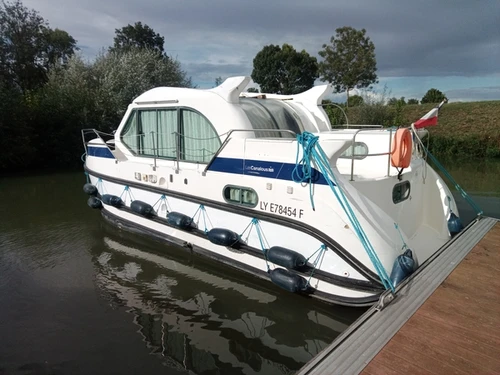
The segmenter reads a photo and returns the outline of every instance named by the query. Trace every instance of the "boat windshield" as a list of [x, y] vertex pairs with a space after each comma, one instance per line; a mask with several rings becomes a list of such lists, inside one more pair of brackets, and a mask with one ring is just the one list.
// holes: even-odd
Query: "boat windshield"
[[[297, 134], [303, 133], [304, 129], [303, 125], [299, 117], [290, 106], [278, 100], [268, 99], [246, 98], [240, 98], [240, 105], [246, 114], [253, 128], [258, 129], [289, 130]], [[294, 138], [294, 135], [288, 132], [265, 132], [256, 132], [255, 135], [258, 138], [278, 137], [289, 138]]]

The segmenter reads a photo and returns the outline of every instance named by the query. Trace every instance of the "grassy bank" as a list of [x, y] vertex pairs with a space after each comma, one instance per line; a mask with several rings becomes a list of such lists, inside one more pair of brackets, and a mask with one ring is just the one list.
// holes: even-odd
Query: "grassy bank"
[[[438, 125], [433, 127], [429, 127], [431, 152], [446, 157], [491, 157], [500, 158], [500, 101], [484, 101], [482, 102], [450, 103], [444, 105], [440, 110]], [[410, 124], [417, 120], [435, 106], [431, 104], [423, 105], [406, 105], [402, 107], [398, 115], [396, 106], [381, 106], [386, 108], [386, 118], [392, 119], [392, 124], [396, 121], [403, 125]], [[349, 119], [351, 123], [363, 124], [364, 110], [360, 107], [349, 108]], [[377, 107], [376, 112], [382, 109]], [[384, 125], [390, 125], [387, 121]]]

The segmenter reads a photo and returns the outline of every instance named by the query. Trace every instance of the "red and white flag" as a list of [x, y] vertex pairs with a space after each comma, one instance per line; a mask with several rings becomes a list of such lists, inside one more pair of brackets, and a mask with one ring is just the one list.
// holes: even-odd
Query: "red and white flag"
[[448, 101], [445, 99], [436, 107], [431, 110], [425, 115], [413, 124], [416, 129], [423, 128], [428, 126], [432, 126], [437, 125], [438, 118], [438, 114], [440, 107]]

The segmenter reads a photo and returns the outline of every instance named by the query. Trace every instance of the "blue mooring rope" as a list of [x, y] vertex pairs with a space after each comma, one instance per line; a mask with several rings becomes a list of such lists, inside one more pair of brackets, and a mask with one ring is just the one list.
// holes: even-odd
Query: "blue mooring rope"
[[[310, 163], [314, 162], [318, 169], [322, 173], [335, 196], [349, 219], [354, 230], [359, 238], [378, 274], [385, 288], [390, 289], [394, 292], [395, 290], [386, 271], [357, 218], [344, 192], [339, 186], [336, 178], [331, 168], [328, 158], [321, 147], [318, 143], [319, 137], [309, 132], [305, 132], [297, 136], [298, 147], [297, 148], [296, 165], [292, 173], [292, 177], [295, 182], [308, 182], [310, 185], [310, 196], [311, 204], [314, 210], [314, 204], [312, 190], [312, 177], [313, 169]], [[303, 158], [299, 161], [300, 146], [302, 146]]]
[[312, 279], [314, 272], [317, 268], [317, 267], [320, 262], [320, 260], [325, 252], [327, 248], [325, 244], [321, 244], [321, 246], [310, 256], [306, 259], [306, 262], [310, 260], [315, 254], [319, 252], [314, 262], [313, 263], [313, 270], [312, 270], [308, 280], [307, 282], [307, 286], [311, 285], [310, 284], [310, 280]]
[[249, 229], [249, 231], [247, 236], [247, 240], [253, 228], [255, 227], [256, 231], [265, 260], [267, 268], [267, 271], [270, 272], [270, 267], [268, 261], [267, 254], [267, 250], [269, 246], [265, 237], [259, 221], [257, 218], [252, 218], [251, 222], [250, 222], [244, 230], [238, 237], [242, 238], [244, 233]]
[[191, 219], [191, 222], [194, 222], [196, 218], [197, 214], [199, 214], [196, 223], [197, 226], [201, 218], [203, 219], [204, 228], [204, 232], [207, 233], [209, 232], [207, 225], [207, 221], [209, 222], [212, 227], [214, 227], [213, 226], [207, 213], [204, 205], [200, 203], [200, 205], [194, 214]]

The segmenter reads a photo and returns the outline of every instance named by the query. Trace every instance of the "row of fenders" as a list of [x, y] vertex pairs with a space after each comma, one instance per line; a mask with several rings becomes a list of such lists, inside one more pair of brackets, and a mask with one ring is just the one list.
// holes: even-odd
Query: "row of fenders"
[[[307, 260], [303, 255], [289, 249], [278, 246], [274, 246], [263, 250], [267, 261], [283, 267], [274, 269], [269, 271], [271, 280], [277, 285], [291, 292], [308, 291], [307, 279], [289, 270], [303, 271], [307, 266]], [[404, 253], [397, 257], [393, 266], [390, 277], [392, 283], [395, 287], [416, 270], [417, 266], [411, 250], [407, 249]], [[225, 228], [213, 228], [206, 233], [207, 239], [217, 245], [238, 249], [243, 244], [239, 235], [235, 232]], [[97, 188], [91, 184], [84, 184], [84, 191], [89, 194], [88, 205], [93, 208], [101, 208], [103, 203], [120, 209], [125, 205], [120, 197], [108, 194], [101, 195], [101, 199], [97, 198]], [[177, 212], [169, 212], [166, 219], [168, 224], [181, 230], [190, 231], [197, 228], [192, 218], [187, 215]], [[154, 208], [146, 202], [136, 200], [131, 202], [130, 209], [139, 215], [150, 218], [157, 215]], [[458, 232], [463, 228], [458, 217], [452, 216], [454, 234]]]
[[[266, 260], [285, 268], [276, 268], [268, 272], [273, 283], [286, 290], [293, 293], [309, 290], [307, 279], [289, 270], [295, 270], [300, 271], [307, 267], [307, 260], [303, 255], [289, 249], [277, 246], [274, 246], [263, 250]], [[238, 249], [243, 245], [241, 238], [236, 232], [223, 228], [213, 228], [206, 233], [208, 240], [217, 245]], [[98, 190], [95, 185], [88, 183], [83, 186], [84, 192], [90, 196], [87, 202], [91, 208], [102, 208], [102, 203], [118, 208], [123, 208], [125, 205], [121, 198], [117, 196], [109, 194], [105, 194], [98, 198], [97, 196]], [[172, 226], [186, 231], [190, 231], [197, 228], [192, 218], [187, 215], [177, 212], [168, 212], [166, 219], [168, 224]], [[131, 201], [130, 209], [136, 213], [144, 217], [150, 218], [157, 215], [154, 209], [150, 204], [139, 200]]]

